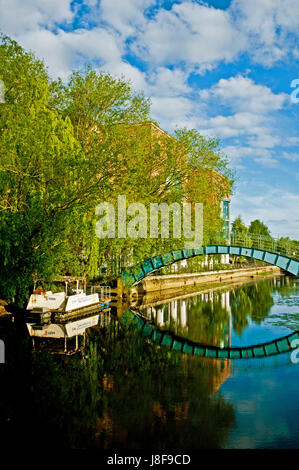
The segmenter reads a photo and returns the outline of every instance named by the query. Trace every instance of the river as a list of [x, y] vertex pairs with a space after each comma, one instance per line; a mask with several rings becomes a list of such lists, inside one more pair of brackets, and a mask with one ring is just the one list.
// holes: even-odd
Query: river
[[[288, 353], [266, 358], [245, 360], [225, 360], [193, 357], [159, 347], [138, 336], [138, 332], [120, 334], [118, 320], [111, 320], [106, 329], [99, 329], [96, 341], [91, 339], [87, 350], [70, 357], [56, 356], [45, 352], [33, 354], [24, 329], [22, 339], [14, 337], [7, 336], [6, 369], [1, 369], [2, 378], [0, 394], [0, 423], [7, 440], [53, 445], [66, 448], [151, 449], [259, 448], [299, 448], [299, 366]], [[199, 293], [181, 293], [178, 299], [156, 300], [151, 304], [145, 299], [139, 302], [141, 313], [160, 328], [201, 343], [219, 346], [245, 346], [278, 338], [299, 329], [299, 279], [290, 277], [274, 276], [240, 284], [212, 287]]]

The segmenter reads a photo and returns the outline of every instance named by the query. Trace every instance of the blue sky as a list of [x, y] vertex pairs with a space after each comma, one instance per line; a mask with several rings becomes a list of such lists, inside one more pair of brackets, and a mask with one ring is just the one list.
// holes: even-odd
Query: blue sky
[[299, 77], [299, 0], [212, 0], [204, 2], [197, 0], [72, 0], [0, 0], [0, 30], [17, 40], [20, 44], [45, 60], [53, 77], [60, 76], [65, 80], [72, 70], [81, 68], [88, 64], [117, 76], [123, 75], [132, 81], [135, 90], [142, 90], [152, 100], [152, 116], [167, 131], [184, 126], [197, 129], [204, 135], [220, 137], [222, 150], [228, 157], [237, 173], [237, 186], [231, 200], [232, 219], [240, 213], [246, 223], [258, 217], [270, 227], [273, 236], [289, 236], [299, 239], [299, 135], [298, 128], [299, 104], [291, 100], [291, 82]]

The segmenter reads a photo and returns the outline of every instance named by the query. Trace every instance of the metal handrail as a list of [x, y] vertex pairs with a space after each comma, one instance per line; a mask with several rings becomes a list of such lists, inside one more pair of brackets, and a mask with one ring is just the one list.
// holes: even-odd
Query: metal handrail
[[236, 246], [245, 246], [249, 248], [255, 248], [264, 250], [283, 255], [289, 256], [295, 258], [299, 258], [299, 243], [290, 241], [285, 242], [280, 239], [272, 237], [249, 233], [231, 233], [230, 244]]

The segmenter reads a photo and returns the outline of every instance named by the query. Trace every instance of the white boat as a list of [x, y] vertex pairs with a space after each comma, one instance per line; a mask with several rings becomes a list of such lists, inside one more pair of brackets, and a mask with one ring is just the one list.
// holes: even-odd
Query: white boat
[[75, 292], [68, 290], [67, 282], [65, 291], [53, 293], [52, 291], [46, 291], [42, 290], [36, 291], [31, 295], [26, 309], [34, 316], [38, 316], [39, 314], [41, 320], [45, 320], [50, 318], [52, 313], [63, 314], [73, 313], [88, 310], [98, 309], [100, 310], [108, 307], [110, 301], [110, 297], [100, 298], [98, 293], [92, 293], [88, 295], [81, 289], [79, 289], [79, 284], [77, 280], [77, 286]]
[[60, 292], [54, 293], [51, 291], [47, 291], [40, 294], [35, 293], [31, 295], [27, 306], [27, 310], [43, 309], [43, 311], [53, 311], [62, 310], [68, 312], [84, 307], [100, 303], [99, 295], [97, 294], [86, 295], [85, 293], [81, 293], [68, 296], [64, 292]]

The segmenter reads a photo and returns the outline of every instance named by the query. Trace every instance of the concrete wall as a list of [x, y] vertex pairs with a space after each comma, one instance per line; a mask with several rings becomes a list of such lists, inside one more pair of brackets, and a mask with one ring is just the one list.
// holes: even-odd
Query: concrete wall
[[279, 274], [281, 272], [280, 268], [273, 266], [266, 266], [264, 267], [247, 268], [215, 271], [211, 271], [202, 273], [161, 275], [157, 276], [147, 276], [142, 282], [142, 287], [145, 292], [168, 289], [179, 289], [183, 287], [193, 286], [201, 284], [222, 282], [222, 281], [239, 278], [250, 278], [255, 277], [263, 273], [269, 273], [267, 274], [275, 273]]

